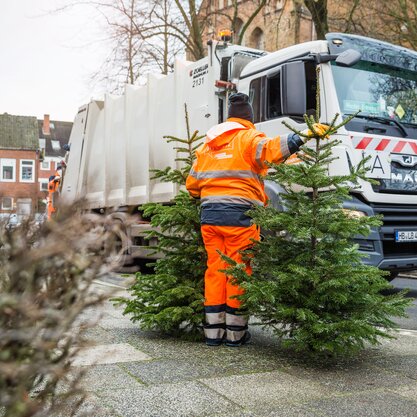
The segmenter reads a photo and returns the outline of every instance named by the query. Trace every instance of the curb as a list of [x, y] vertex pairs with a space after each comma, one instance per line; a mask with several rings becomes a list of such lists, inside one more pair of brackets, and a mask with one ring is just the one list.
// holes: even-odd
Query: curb
[[398, 278], [402, 278], [413, 279], [417, 280], [417, 274], [411, 273], [413, 274], [401, 274], [401, 272], [398, 276]]

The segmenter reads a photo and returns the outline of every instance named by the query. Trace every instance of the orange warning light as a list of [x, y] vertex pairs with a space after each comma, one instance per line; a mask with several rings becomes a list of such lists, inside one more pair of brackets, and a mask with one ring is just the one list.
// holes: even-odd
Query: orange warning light
[[219, 31], [218, 35], [221, 41], [228, 42], [230, 42], [232, 38], [232, 32], [229, 30], [225, 29], [220, 31]]

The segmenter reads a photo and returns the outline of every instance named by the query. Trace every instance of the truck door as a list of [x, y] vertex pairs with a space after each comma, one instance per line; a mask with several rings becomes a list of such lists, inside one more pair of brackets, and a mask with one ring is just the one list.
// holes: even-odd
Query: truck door
[[68, 157], [67, 167], [63, 181], [61, 192], [61, 196], [63, 201], [69, 204], [75, 201], [80, 196], [77, 196], [77, 186], [79, 182], [81, 160], [84, 153], [84, 135], [87, 118], [88, 109], [88, 105], [81, 108], [80, 109], [75, 119], [72, 129], [69, 141], [70, 149]]
[[[317, 89], [316, 76], [316, 65], [312, 62], [302, 62], [300, 61], [282, 65], [272, 69], [258, 77], [251, 80], [249, 86], [249, 95], [254, 111], [255, 123], [258, 129], [264, 132], [271, 137], [290, 132], [282, 123], [284, 121], [300, 130], [305, 128], [303, 114], [311, 115], [316, 113], [316, 93]], [[292, 78], [288, 83], [288, 77]], [[288, 85], [293, 86], [289, 89]]]

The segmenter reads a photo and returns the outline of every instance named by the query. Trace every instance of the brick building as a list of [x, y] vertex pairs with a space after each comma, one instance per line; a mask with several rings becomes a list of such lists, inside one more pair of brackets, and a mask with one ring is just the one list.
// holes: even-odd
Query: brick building
[[36, 117], [20, 116], [5, 114], [0, 115], [0, 213], [16, 213], [19, 215], [28, 215], [37, 211], [39, 198], [37, 168], [40, 158], [38, 139], [38, 126]]
[[[245, 33], [242, 44], [246, 46], [269, 51], [274, 51], [297, 43], [309, 41], [315, 38], [315, 33], [314, 26], [310, 14], [301, 1], [297, 0], [270, 0], [264, 8], [253, 20]], [[224, 29], [229, 29], [231, 24], [229, 19], [224, 15], [232, 16], [234, 10], [232, 0], [203, 0], [200, 10], [200, 15], [208, 14], [208, 24], [204, 35], [205, 39], [216, 38], [219, 30]], [[238, 17], [235, 38], [244, 24], [254, 12], [257, 7], [257, 2], [249, 0], [241, 0], [238, 4]]]
[[73, 123], [70, 122], [51, 120], [49, 115], [45, 113], [43, 120], [38, 120], [38, 126], [39, 148], [41, 149], [43, 156], [43, 160], [39, 162], [39, 173], [38, 175], [39, 189], [42, 199], [45, 199], [47, 195], [48, 178], [55, 173], [58, 163], [64, 159], [66, 152], [64, 148], [68, 143]]
[[[302, 0], [269, 0], [265, 6], [252, 21], [245, 33], [242, 44], [246, 46], [271, 52], [296, 44], [316, 39], [316, 33], [310, 13]], [[358, 3], [352, 0], [345, 1], [327, 0], [329, 32], [345, 32], [358, 34], [400, 44], [406, 47], [410, 47], [408, 43], [394, 37], [396, 32], [387, 33], [387, 22], [393, 25], [397, 24], [394, 17], [390, 18], [385, 15], [383, 19], [378, 12], [380, 6], [378, 0], [369, 0], [365, 2]], [[222, 29], [231, 29], [231, 18], [234, 12], [233, 0], [203, 0], [199, 13], [201, 18], [207, 21], [204, 34], [204, 39], [217, 38], [217, 33]], [[240, 0], [238, 3], [237, 24], [234, 44], [240, 29], [257, 8], [259, 2], [251, 0]]]
[[45, 115], [43, 120], [38, 120], [34, 117], [3, 114], [0, 118], [0, 215], [15, 213], [19, 216], [29, 215], [37, 212], [44, 213], [45, 207], [48, 181], [49, 177], [55, 173], [58, 163], [64, 159], [65, 153], [64, 145], [68, 144], [73, 122], [51, 121], [49, 115]]

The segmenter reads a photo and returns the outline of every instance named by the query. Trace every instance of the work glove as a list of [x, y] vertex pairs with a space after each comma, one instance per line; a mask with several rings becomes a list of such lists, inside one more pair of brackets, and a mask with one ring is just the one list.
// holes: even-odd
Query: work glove
[[[321, 136], [327, 131], [329, 130], [329, 126], [319, 123], [315, 123], [314, 122], [313, 127], [317, 134], [318, 134]], [[314, 137], [315, 135], [310, 129], [306, 129], [301, 132], [309, 137]], [[308, 139], [303, 137], [304, 141], [307, 141]], [[329, 135], [326, 135], [325, 138], [329, 138]]]
[[[295, 133], [287, 135], [287, 143], [290, 154], [297, 152], [302, 145], [306, 143], [309, 139], [315, 135], [310, 129], [306, 129], [300, 133], [309, 137], [301, 136]], [[314, 123], [313, 127], [317, 134], [320, 136], [324, 135], [325, 132], [329, 130], [329, 126], [318, 123]], [[329, 138], [329, 134], [324, 137]]]

